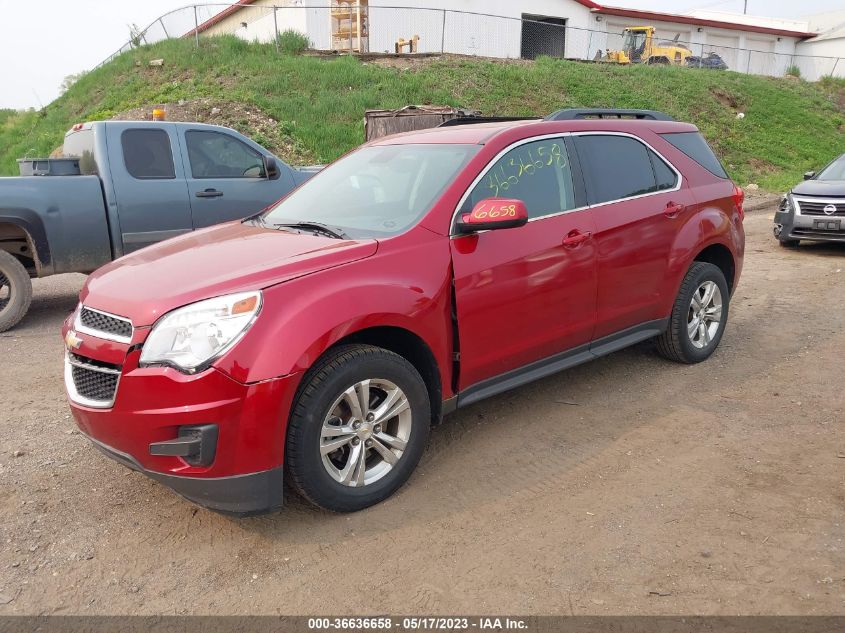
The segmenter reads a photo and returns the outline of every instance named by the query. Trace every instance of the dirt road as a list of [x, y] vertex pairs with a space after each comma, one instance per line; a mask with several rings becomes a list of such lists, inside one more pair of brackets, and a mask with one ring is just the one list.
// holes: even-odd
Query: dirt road
[[668, 364], [643, 345], [459, 411], [435, 430], [417, 473], [394, 499], [355, 515], [332, 515], [306, 506], [292, 495], [283, 513], [244, 520], [230, 519], [193, 506], [162, 487], [104, 457], [74, 430], [62, 389], [60, 323], [74, 305], [81, 275], [37, 281], [33, 310], [20, 327], [0, 336], [0, 536], [0, 614], [172, 614], [176, 613], [357, 614], [369, 613], [658, 614], [845, 614], [845, 280], [845, 247], [810, 245], [793, 252], [780, 249], [770, 237], [771, 209], [749, 214], [747, 263], [721, 348], [710, 361], [693, 367]]

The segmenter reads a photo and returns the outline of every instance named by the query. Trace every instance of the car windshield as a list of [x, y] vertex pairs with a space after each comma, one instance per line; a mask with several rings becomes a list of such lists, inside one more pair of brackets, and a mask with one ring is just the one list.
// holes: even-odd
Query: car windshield
[[817, 180], [834, 181], [845, 181], [845, 155], [842, 155], [822, 170], [816, 177]]
[[388, 237], [402, 233], [416, 223], [428, 210], [466, 164], [480, 149], [480, 145], [458, 144], [407, 144], [364, 147], [331, 165], [301, 186], [260, 218], [261, 223], [269, 226], [302, 223], [310, 223], [333, 228], [353, 238], [370, 237]]

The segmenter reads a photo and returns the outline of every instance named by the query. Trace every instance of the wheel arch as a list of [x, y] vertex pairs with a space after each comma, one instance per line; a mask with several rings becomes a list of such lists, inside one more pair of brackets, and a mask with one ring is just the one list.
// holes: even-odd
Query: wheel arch
[[0, 216], [0, 249], [5, 250], [20, 260], [28, 260], [22, 262], [31, 275], [41, 276], [43, 268], [39, 254], [32, 236], [22, 222], [17, 222], [5, 217]]
[[718, 267], [722, 272], [725, 277], [729, 290], [732, 294], [735, 286], [736, 264], [733, 254], [728, 247], [720, 243], [714, 243], [704, 248], [693, 258], [693, 262], [703, 262], [712, 264]]
[[442, 417], [442, 408], [443, 392], [439, 367], [432, 349], [419, 335], [405, 328], [391, 325], [380, 325], [360, 329], [337, 340], [320, 355], [320, 359], [340, 346], [348, 344], [364, 344], [382, 348], [397, 354], [410, 362], [423, 378], [429, 397], [433, 424], [438, 423]]
[[17, 236], [22, 237], [26, 240], [35, 273], [40, 277], [52, 274], [53, 270], [53, 263], [45, 228], [41, 218], [32, 209], [0, 209], [0, 240], [4, 235], [4, 231], [13, 237]]

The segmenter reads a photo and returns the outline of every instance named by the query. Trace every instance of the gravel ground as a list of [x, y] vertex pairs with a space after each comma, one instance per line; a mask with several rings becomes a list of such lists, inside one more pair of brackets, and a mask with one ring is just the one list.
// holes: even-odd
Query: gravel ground
[[311, 508], [292, 496], [282, 513], [243, 520], [224, 517], [191, 505], [162, 487], [104, 457], [75, 431], [62, 388], [60, 323], [74, 305], [83, 276], [65, 276], [36, 281], [32, 313], [16, 330], [0, 335], [0, 538], [0, 614], [361, 614], [365, 613], [662, 614], [845, 614], [845, 397], [841, 375], [845, 343], [845, 247], [808, 245], [796, 251], [781, 250], [770, 236], [771, 208], [749, 214], [746, 266], [721, 348], [706, 364], [682, 366], [662, 361], [647, 343], [461, 410], [435, 430], [416, 475], [393, 499], [355, 515], [334, 515]]

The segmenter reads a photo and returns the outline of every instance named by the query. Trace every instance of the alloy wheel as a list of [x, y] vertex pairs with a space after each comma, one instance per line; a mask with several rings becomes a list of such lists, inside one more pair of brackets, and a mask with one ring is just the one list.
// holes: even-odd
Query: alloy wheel
[[332, 405], [322, 425], [320, 444], [320, 451], [324, 468], [334, 480], [346, 486], [361, 487], [374, 483], [388, 474], [402, 457], [410, 437], [413, 419], [409, 400], [403, 391], [393, 382], [383, 379], [367, 379], [352, 385], [341, 394]]
[[687, 325], [687, 331], [691, 342], [697, 349], [702, 349], [708, 346], [713, 340], [718, 332], [722, 317], [722, 294], [717, 284], [712, 281], [705, 281], [697, 288], [692, 297], [688, 312]]

